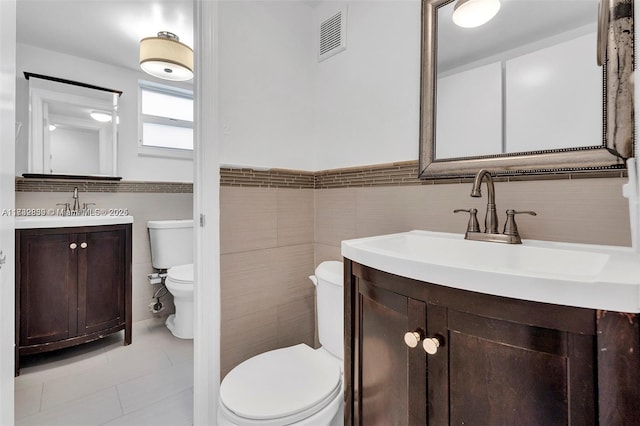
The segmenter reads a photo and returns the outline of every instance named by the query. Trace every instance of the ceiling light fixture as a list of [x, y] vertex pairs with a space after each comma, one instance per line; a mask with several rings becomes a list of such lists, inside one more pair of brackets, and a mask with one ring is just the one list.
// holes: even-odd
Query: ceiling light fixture
[[472, 28], [480, 26], [486, 23], [494, 17], [499, 11], [501, 6], [499, 0], [458, 0], [454, 6], [453, 21], [456, 25], [466, 28]]
[[111, 114], [108, 114], [104, 112], [96, 111], [92, 111], [91, 110], [90, 115], [94, 120], [104, 123], [109, 122], [113, 119], [112, 118]]
[[158, 33], [157, 37], [153, 37], [145, 38], [140, 41], [140, 67], [149, 74], [162, 79], [177, 81], [185, 81], [193, 79], [193, 50], [186, 45], [180, 42], [178, 36], [170, 32], [164, 31]]

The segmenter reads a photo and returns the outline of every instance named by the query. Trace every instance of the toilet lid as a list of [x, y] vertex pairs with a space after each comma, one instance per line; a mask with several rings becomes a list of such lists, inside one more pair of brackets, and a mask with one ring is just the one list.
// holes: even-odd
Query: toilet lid
[[192, 284], [193, 282], [193, 264], [186, 264], [184, 265], [180, 265], [174, 266], [168, 269], [167, 274], [167, 278], [173, 282], [177, 283]]
[[304, 344], [271, 351], [256, 356], [245, 361], [233, 369], [224, 379], [220, 388], [220, 401], [231, 411], [238, 416], [253, 420], [267, 420], [288, 417], [315, 407], [326, 401], [318, 410], [325, 406], [341, 384], [341, 371], [339, 362]]

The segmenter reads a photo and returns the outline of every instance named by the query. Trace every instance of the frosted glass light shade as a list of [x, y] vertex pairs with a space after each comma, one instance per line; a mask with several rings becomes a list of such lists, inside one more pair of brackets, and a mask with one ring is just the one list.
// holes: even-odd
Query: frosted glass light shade
[[140, 65], [143, 70], [149, 74], [162, 79], [177, 81], [186, 81], [193, 78], [193, 50], [189, 47], [179, 41], [178, 37], [171, 33], [167, 32], [160, 32], [157, 37], [151, 37], [142, 39], [140, 43]]
[[112, 118], [111, 114], [103, 113], [105, 112], [96, 111], [92, 111], [91, 113], [90, 111], [90, 116], [95, 120], [104, 123], [109, 122], [113, 119]]
[[497, 14], [500, 9], [500, 0], [458, 0], [454, 7], [453, 20], [456, 25], [466, 28], [471, 28], [481, 26], [493, 18]]

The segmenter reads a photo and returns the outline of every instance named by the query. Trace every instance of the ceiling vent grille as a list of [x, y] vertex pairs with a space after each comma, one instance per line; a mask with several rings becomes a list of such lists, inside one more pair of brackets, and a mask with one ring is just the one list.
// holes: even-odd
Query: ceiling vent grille
[[346, 49], [346, 6], [334, 14], [333, 14], [328, 18], [320, 21], [319, 28], [319, 41], [318, 62], [322, 61]]

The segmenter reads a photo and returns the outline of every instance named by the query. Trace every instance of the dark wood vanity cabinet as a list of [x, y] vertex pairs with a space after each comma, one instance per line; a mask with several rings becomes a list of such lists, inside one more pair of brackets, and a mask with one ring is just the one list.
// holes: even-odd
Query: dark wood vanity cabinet
[[29, 229], [16, 230], [16, 375], [19, 370], [19, 356], [63, 348], [98, 339], [121, 330], [125, 331], [125, 344], [131, 344], [131, 253], [132, 247], [131, 224], [84, 227]]
[[[416, 281], [379, 271], [345, 259], [345, 372], [346, 392], [345, 425], [592, 425], [621, 425], [640, 424], [640, 345], [637, 315], [523, 301], [477, 293]], [[409, 347], [403, 339], [406, 332], [416, 332], [421, 336], [417, 347]], [[436, 339], [440, 345], [434, 354], [428, 354], [423, 347], [424, 339]]]

